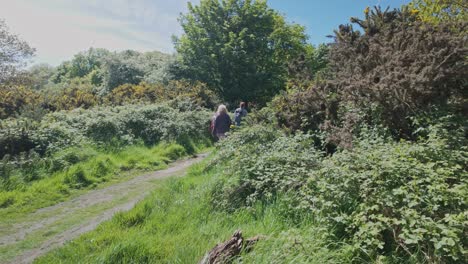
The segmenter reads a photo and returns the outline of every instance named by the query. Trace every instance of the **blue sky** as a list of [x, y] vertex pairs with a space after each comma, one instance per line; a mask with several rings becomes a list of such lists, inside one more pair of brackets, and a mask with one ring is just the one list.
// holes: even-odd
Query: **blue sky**
[[332, 34], [334, 30], [341, 24], [349, 23], [349, 17], [363, 17], [364, 9], [368, 6], [372, 7], [378, 5], [385, 8], [389, 6], [392, 8], [398, 8], [404, 4], [408, 4], [411, 0], [268, 0], [269, 5], [273, 8], [279, 11], [287, 17], [288, 21], [297, 23], [305, 26], [307, 32], [310, 37], [309, 42], [316, 45], [322, 43], [331, 41], [326, 36]]
[[[52, 65], [57, 65], [62, 61], [70, 59], [73, 55], [90, 47], [105, 48], [112, 50], [119, 50], [132, 49], [142, 51], [158, 50], [169, 53], [174, 51], [171, 39], [171, 35], [180, 35], [182, 31], [177, 21], [179, 14], [187, 11], [187, 0], [0, 0], [0, 18], [5, 20], [11, 31], [19, 35], [38, 50], [32, 63], [48, 63]], [[317, 44], [329, 41], [325, 36], [331, 34], [338, 25], [349, 21], [350, 16], [362, 16], [365, 7], [376, 5], [399, 7], [410, 0], [268, 0], [270, 6], [278, 10], [287, 17], [288, 21], [295, 22], [306, 26], [307, 32], [310, 36], [310, 43]], [[195, 0], [191, 3], [197, 4], [200, 0]]]

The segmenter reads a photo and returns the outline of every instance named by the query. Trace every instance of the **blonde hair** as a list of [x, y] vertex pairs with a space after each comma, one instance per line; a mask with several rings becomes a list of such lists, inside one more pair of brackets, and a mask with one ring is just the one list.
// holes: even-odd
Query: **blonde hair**
[[218, 108], [217, 113], [219, 114], [223, 113], [227, 113], [227, 109], [225, 105], [221, 104]]

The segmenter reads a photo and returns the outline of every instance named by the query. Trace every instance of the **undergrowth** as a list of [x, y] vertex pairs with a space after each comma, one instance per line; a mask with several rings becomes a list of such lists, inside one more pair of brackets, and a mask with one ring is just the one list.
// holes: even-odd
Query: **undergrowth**
[[313, 135], [299, 134], [288, 137], [268, 127], [256, 126], [233, 134], [219, 145], [215, 156], [204, 164], [193, 167], [188, 177], [169, 181], [131, 211], [119, 214], [96, 230], [39, 259], [38, 263], [64, 262], [73, 263], [77, 261], [107, 263], [192, 263], [200, 260], [207, 251], [217, 244], [229, 238], [235, 230], [241, 229], [247, 237], [261, 234], [265, 236], [251, 252], [243, 252], [234, 262], [248, 263], [464, 263], [466, 254], [466, 158], [466, 147], [463, 129], [451, 129], [449, 134], [444, 126], [431, 126], [417, 142], [396, 141], [380, 136], [378, 131], [366, 130], [352, 151], [342, 150], [330, 156], [315, 148]]
[[36, 263], [193, 263], [201, 259], [206, 252], [218, 243], [229, 238], [235, 230], [241, 229], [245, 237], [264, 234], [266, 239], [260, 241], [252, 253], [242, 255], [237, 261], [244, 261], [248, 263], [318, 263], [324, 260], [335, 263], [348, 263], [352, 256], [345, 245], [336, 249], [329, 249], [328, 243], [334, 243], [327, 240], [322, 229], [316, 227], [313, 222], [305, 219], [300, 223], [289, 221], [287, 216], [281, 212], [287, 205], [280, 199], [270, 204], [256, 203], [254, 207], [240, 209], [232, 213], [213, 209], [211, 193], [216, 184], [217, 179], [222, 173], [222, 167], [208, 169], [204, 163], [192, 166], [187, 177], [167, 180], [148, 197], [129, 212], [119, 213], [111, 220], [101, 225], [95, 230], [36, 260]]

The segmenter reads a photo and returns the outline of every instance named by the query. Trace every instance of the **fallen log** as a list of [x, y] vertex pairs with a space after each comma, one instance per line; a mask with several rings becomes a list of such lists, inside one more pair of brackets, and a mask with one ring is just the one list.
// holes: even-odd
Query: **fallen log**
[[257, 236], [244, 240], [242, 236], [242, 230], [237, 230], [230, 239], [222, 243], [217, 245], [207, 253], [199, 263], [200, 264], [220, 264], [231, 263], [234, 257], [240, 254], [241, 251], [244, 250], [248, 251], [252, 249], [253, 245], [257, 242], [263, 237]]

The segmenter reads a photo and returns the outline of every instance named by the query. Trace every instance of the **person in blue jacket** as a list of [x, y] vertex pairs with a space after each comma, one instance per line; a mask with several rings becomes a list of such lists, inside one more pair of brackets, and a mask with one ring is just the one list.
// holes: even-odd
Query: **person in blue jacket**
[[246, 116], [247, 115], [246, 104], [245, 102], [241, 102], [240, 105], [240, 107], [235, 110], [234, 115], [234, 121], [236, 126], [240, 126], [241, 124], [242, 118]]

